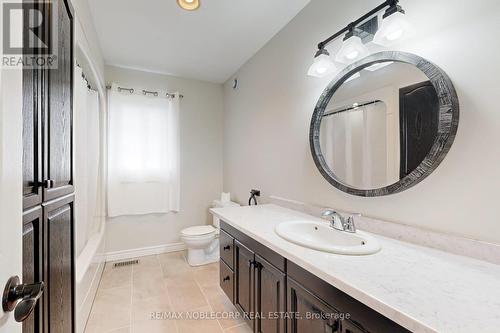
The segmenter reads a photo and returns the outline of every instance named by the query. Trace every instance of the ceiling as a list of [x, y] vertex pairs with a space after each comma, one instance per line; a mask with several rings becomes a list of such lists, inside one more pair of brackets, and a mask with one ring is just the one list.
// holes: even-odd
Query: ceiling
[[220, 83], [224, 82], [296, 15], [311, 0], [201, 0], [201, 6], [197, 11], [189, 12], [181, 9], [174, 0], [88, 0], [106, 64], [133, 68]]

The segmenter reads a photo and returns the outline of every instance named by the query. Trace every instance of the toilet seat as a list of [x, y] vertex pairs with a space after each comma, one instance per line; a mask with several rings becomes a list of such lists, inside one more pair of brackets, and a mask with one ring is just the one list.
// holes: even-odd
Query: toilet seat
[[184, 237], [189, 238], [197, 238], [199, 237], [204, 238], [210, 236], [215, 235], [217, 230], [212, 226], [210, 225], [204, 225], [202, 226], [195, 226], [186, 228], [181, 231], [181, 235]]

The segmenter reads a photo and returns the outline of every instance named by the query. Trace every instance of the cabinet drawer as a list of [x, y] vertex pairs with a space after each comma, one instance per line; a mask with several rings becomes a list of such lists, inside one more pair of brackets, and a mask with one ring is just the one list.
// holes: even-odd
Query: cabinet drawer
[[220, 240], [220, 256], [223, 261], [232, 269], [234, 269], [233, 262], [233, 244], [234, 238], [227, 233], [222, 230], [221, 229], [219, 238]]
[[234, 301], [234, 273], [221, 259], [220, 264], [220, 285], [224, 292], [233, 303]]

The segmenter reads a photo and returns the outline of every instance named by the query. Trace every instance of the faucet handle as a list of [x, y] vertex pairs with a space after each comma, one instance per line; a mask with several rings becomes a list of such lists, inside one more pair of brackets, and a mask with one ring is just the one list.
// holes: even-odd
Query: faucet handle
[[362, 215], [358, 213], [350, 215], [345, 219], [344, 226], [344, 231], [354, 233], [356, 232], [356, 228], [354, 220], [354, 217], [359, 217]]
[[336, 214], [336, 211], [335, 211], [331, 209], [329, 209], [325, 210], [322, 214], [321, 217], [325, 219], [328, 219]]

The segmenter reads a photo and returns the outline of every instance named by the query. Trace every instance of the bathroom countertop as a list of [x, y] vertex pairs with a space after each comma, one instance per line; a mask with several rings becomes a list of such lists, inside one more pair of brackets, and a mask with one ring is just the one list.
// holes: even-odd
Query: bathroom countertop
[[493, 264], [371, 234], [379, 240], [382, 248], [378, 253], [364, 256], [354, 256], [325, 253], [295, 245], [279, 237], [274, 231], [275, 226], [282, 222], [304, 218], [327, 222], [316, 217], [275, 205], [217, 208], [210, 209], [212, 213], [234, 227], [337, 288], [409, 330], [415, 332], [448, 332], [452, 333], [469, 332], [495, 333], [500, 331], [500, 265]]

